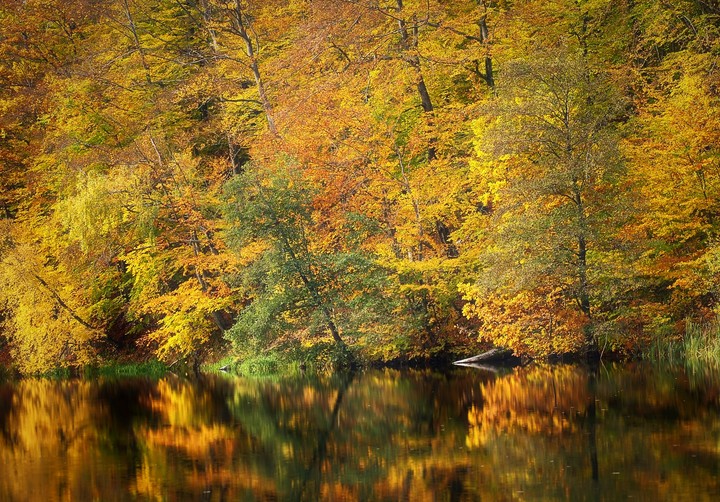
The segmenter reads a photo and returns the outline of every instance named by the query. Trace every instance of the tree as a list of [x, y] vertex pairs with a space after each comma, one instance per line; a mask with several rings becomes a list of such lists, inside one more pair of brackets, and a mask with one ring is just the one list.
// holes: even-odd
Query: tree
[[51, 255], [47, 246], [39, 245], [28, 239], [27, 230], [6, 221], [0, 221], [3, 239], [0, 243], [0, 309], [5, 315], [0, 317], [0, 327], [11, 343], [11, 348], [17, 368], [24, 373], [35, 373], [57, 368], [91, 363], [95, 358], [100, 332], [92, 323], [88, 310], [86, 292], [71, 280], [72, 274], [61, 264], [48, 264], [43, 261]]
[[344, 243], [343, 250], [328, 248], [313, 207], [317, 191], [300, 176], [295, 162], [288, 158], [279, 158], [275, 166], [268, 167], [255, 163], [246, 165], [242, 173], [231, 180], [226, 187], [226, 212], [230, 225], [227, 237], [244, 265], [233, 281], [246, 299], [235, 325], [227, 334], [241, 352], [265, 349], [270, 346], [298, 342], [322, 341], [323, 332], [343, 351], [348, 343], [362, 348], [384, 332], [377, 327], [393, 316], [398, 302], [391, 297], [386, 271], [377, 266], [372, 259], [351, 242]]
[[630, 135], [623, 144], [631, 165], [631, 174], [637, 187], [638, 215], [631, 237], [645, 249], [637, 263], [637, 274], [644, 278], [647, 315], [643, 316], [650, 335], [674, 334], [687, 317], [710, 317], [716, 313], [719, 296], [717, 285], [718, 219], [720, 212], [720, 174], [718, 170], [720, 125], [717, 65], [717, 51], [720, 32], [717, 21], [717, 7], [714, 2], [681, 1], [672, 3], [643, 2], [634, 6], [639, 35], [633, 50], [642, 57], [642, 64], [637, 71], [643, 76], [636, 89], [637, 113], [631, 123]]
[[[253, 267], [249, 267], [243, 274], [249, 294], [256, 297], [241, 313], [235, 329], [241, 333], [233, 336], [264, 335], [283, 319], [288, 311], [299, 309], [320, 315], [323, 324], [337, 344], [344, 344], [333, 314], [333, 303], [325, 282], [318, 258], [312, 253], [308, 239], [311, 225], [310, 204], [311, 194], [301, 181], [282, 168], [278, 173], [271, 173], [253, 165], [246, 165], [243, 173], [235, 177], [227, 186], [228, 201], [227, 214], [230, 222], [234, 224], [228, 236], [236, 248], [241, 249], [251, 246], [256, 248], [264, 240], [266, 248], [261, 245]], [[242, 330], [252, 323], [255, 329]]]
[[[607, 77], [588, 68], [582, 56], [569, 47], [557, 46], [552, 54], [539, 52], [531, 59], [512, 62], [506, 70], [505, 81], [498, 83], [499, 98], [492, 104], [496, 112], [493, 125], [486, 128], [483, 121], [478, 122], [480, 160], [476, 166], [486, 180], [488, 206], [492, 206], [490, 240], [480, 258], [480, 277], [477, 284], [466, 289], [466, 298], [471, 301], [465, 312], [494, 327], [491, 311], [500, 316], [521, 298], [525, 306], [511, 315], [510, 323], [522, 328], [505, 336], [485, 330], [485, 336], [523, 352], [545, 353], [576, 348], [554, 339], [563, 324], [585, 328], [584, 347], [592, 351], [597, 345], [591, 324], [598, 310], [592, 281], [602, 264], [603, 245], [612, 236], [613, 226], [609, 224], [613, 209], [609, 202], [622, 180], [623, 164], [619, 156], [615, 122], [622, 111], [622, 103]], [[581, 314], [584, 320], [580, 321], [575, 313]]]

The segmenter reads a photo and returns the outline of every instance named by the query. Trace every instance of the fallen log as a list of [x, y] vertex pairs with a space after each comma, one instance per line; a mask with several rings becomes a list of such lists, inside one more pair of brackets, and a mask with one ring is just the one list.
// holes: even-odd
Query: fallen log
[[485, 365], [515, 365], [520, 364], [521, 361], [519, 357], [515, 356], [511, 350], [500, 348], [494, 348], [481, 354], [464, 359], [456, 361], [452, 364], [459, 365], [467, 365], [471, 364], [482, 363]]

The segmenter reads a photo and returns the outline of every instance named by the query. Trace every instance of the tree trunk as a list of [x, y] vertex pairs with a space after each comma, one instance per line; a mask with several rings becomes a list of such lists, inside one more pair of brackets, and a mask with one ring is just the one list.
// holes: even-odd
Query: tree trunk
[[[296, 271], [300, 277], [306, 289], [310, 295], [313, 301], [321, 311], [326, 322], [326, 325], [332, 336], [334, 341], [340, 345], [345, 345], [344, 341], [341, 337], [338, 329], [327, 306], [323, 300], [318, 290], [316, 283], [308, 276], [313, 272], [309, 269], [307, 273], [303, 270], [301, 263], [288, 239], [283, 237], [282, 243], [291, 260]], [[280, 226], [279, 219], [271, 209], [275, 223]]]
[[492, 90], [495, 86], [492, 61], [490, 54], [489, 33], [486, 20], [486, 14], [479, 20], [481, 42], [485, 49], [485, 73], [481, 75]]
[[[587, 261], [587, 251], [586, 230], [587, 226], [583, 200], [581, 194], [579, 185], [577, 180], [573, 180], [573, 188], [578, 220], [577, 249], [577, 269], [579, 288], [576, 294], [576, 298], [580, 309], [590, 322], [592, 319], [591, 306], [587, 273], [588, 266]], [[588, 325], [585, 330], [585, 337], [588, 354], [597, 353], [597, 342], [593, 332], [592, 325]]]
[[146, 60], [145, 53], [142, 47], [139, 37], [134, 19], [130, 11], [128, 0], [123, 0], [123, 5], [126, 17], [128, 21], [128, 26], [132, 34], [135, 45], [141, 60], [141, 64], [144, 70], [147, 83], [152, 83], [151, 72]]
[[254, 78], [259, 97], [268, 123], [268, 127], [271, 133], [277, 136], [278, 132], [274, 122], [272, 107], [267, 96], [265, 85], [260, 72], [258, 63], [256, 50], [250, 32], [247, 30], [252, 30], [246, 15], [242, 10], [240, 2], [237, 2], [236, 7], [232, 14], [235, 24], [234, 28], [237, 34], [244, 40], [246, 55], [250, 61], [249, 66]]
[[[209, 289], [203, 273], [195, 264], [194, 269], [195, 275], [203, 293], [208, 294]], [[210, 313], [214, 323], [219, 330], [223, 332], [229, 328], [218, 311]], [[198, 258], [201, 253], [200, 245], [197, 230], [192, 230], [192, 243], [194, 256]]]
[[[421, 105], [425, 114], [430, 114], [435, 110], [428, 90], [425, 82], [419, 57], [417, 53], [418, 41], [418, 25], [417, 20], [414, 20], [413, 27], [413, 34], [411, 38], [407, 25], [407, 21], [404, 18], [400, 17], [403, 9], [403, 4], [402, 0], [397, 0], [396, 5], [396, 10], [398, 17], [398, 26], [400, 34], [403, 51], [410, 54], [404, 59], [414, 71], [416, 82], [416, 87], [421, 100]], [[431, 137], [428, 141], [428, 160], [432, 162], [436, 157], [435, 139]], [[428, 125], [432, 128], [432, 120], [428, 119]]]
[[91, 330], [95, 330], [97, 329], [79, 316], [71, 307], [66, 304], [60, 296], [48, 283], [35, 273], [31, 272], [29, 273], [48, 291], [58, 304], [62, 308], [77, 322], [83, 326]]
[[519, 360], [513, 353], [511, 350], [500, 348], [495, 348], [478, 355], [453, 362], [458, 365], [476, 363], [514, 363]]

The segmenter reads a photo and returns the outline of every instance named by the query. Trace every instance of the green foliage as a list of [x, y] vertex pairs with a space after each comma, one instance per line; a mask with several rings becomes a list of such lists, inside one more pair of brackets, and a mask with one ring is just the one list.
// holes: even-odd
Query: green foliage
[[356, 349], [329, 341], [308, 344], [290, 343], [282, 350], [277, 349], [242, 357], [232, 356], [210, 366], [209, 368], [216, 371], [223, 367], [228, 372], [244, 376], [282, 376], [295, 375], [300, 373], [317, 374], [332, 374], [355, 370], [361, 363], [361, 358]]
[[243, 360], [237, 363], [233, 369], [235, 373], [245, 376], [270, 376], [285, 372], [285, 363], [278, 353], [270, 353], [265, 355], [257, 355]]
[[241, 341], [244, 350], [255, 351], [287, 330], [292, 323], [295, 309], [301, 316], [303, 311], [310, 315], [310, 323], [322, 308], [327, 308], [328, 299], [320, 296], [317, 273], [318, 261], [310, 251], [306, 233], [310, 224], [308, 189], [298, 184], [300, 180], [291, 178], [289, 170], [278, 175], [256, 170], [256, 166], [245, 166], [245, 172], [231, 180], [226, 187], [228, 202], [226, 209], [227, 216], [232, 225], [228, 233], [229, 244], [240, 251], [262, 241], [267, 242], [268, 248], [260, 252], [239, 276], [238, 284], [253, 297], [251, 303], [242, 310], [234, 327], [228, 332], [228, 336], [236, 342]]
[[297, 347], [289, 352], [292, 358], [301, 361], [304, 366], [310, 371], [314, 371], [322, 374], [327, 373], [336, 373], [355, 369], [361, 362], [361, 357], [358, 353], [358, 349], [344, 345], [327, 342], [320, 342], [307, 347]]
[[311, 212], [313, 192], [305, 181], [297, 175], [298, 168], [284, 158], [277, 168], [269, 169], [256, 164], [246, 165], [243, 173], [232, 179], [226, 187], [226, 214], [232, 226], [228, 232], [229, 243], [241, 254], [250, 254], [250, 261], [236, 278], [235, 283], [247, 296], [248, 302], [227, 334], [241, 353], [251, 354], [282, 340], [283, 334], [293, 334], [307, 340], [329, 334], [339, 346], [344, 344], [343, 338], [353, 341], [379, 315], [391, 313], [383, 299], [384, 273], [368, 257], [357, 251], [327, 252]]
[[69, 368], [65, 367], [56, 367], [37, 373], [33, 373], [33, 375], [38, 376], [52, 380], [67, 380], [73, 376], [73, 370]]

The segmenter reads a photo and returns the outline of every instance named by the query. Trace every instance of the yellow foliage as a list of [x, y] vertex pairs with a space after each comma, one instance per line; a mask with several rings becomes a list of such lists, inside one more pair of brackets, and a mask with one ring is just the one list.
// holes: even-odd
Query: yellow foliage
[[500, 346], [511, 349], [518, 355], [542, 356], [574, 352], [582, 348], [585, 341], [583, 330], [588, 321], [571, 301], [560, 291], [520, 291], [514, 294], [496, 294], [474, 285], [460, 285], [460, 291], [468, 302], [463, 308], [463, 312], [466, 316], [476, 319], [480, 322], [479, 334], [480, 338]]
[[[3, 249], [0, 261], [0, 309], [7, 313], [2, 329], [10, 341], [16, 366], [23, 373], [43, 372], [58, 366], [74, 366], [86, 364], [94, 359], [94, 350], [91, 343], [100, 334], [87, 323], [87, 310], [80, 301], [84, 296], [68, 280], [62, 271], [43, 265], [39, 259], [40, 248], [27, 243], [15, 242]], [[12, 232], [11, 224], [2, 225], [8, 232]]]
[[174, 291], [148, 299], [138, 310], [138, 314], [150, 314], [159, 320], [159, 327], [150, 334], [150, 339], [158, 344], [157, 353], [159, 357], [167, 360], [173, 357], [187, 356], [206, 344], [217, 329], [212, 320], [212, 315], [231, 305], [229, 297], [218, 296], [214, 297], [209, 295], [201, 289], [200, 285], [196, 281], [186, 280]]

